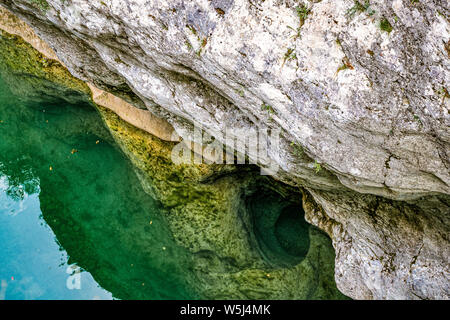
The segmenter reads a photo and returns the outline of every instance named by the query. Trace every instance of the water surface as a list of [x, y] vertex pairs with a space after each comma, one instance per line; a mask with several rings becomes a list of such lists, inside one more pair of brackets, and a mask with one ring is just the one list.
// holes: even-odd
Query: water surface
[[176, 245], [163, 217], [159, 203], [143, 191], [131, 165], [112, 140], [95, 109], [89, 104], [75, 105], [52, 99], [30, 99], [12, 93], [4, 80], [0, 80], [0, 299], [165, 299], [195, 298], [196, 294], [189, 289], [184, 270], [189, 264], [189, 259], [184, 249]]

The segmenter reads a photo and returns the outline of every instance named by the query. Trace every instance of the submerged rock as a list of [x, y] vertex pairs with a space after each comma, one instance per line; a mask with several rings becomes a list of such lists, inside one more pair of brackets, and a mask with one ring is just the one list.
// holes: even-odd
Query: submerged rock
[[448, 91], [450, 30], [446, 1], [372, 1], [363, 4], [352, 0], [297, 1], [211, 1], [113, 0], [102, 2], [84, 0], [70, 1], [49, 0], [37, 2], [25, 0], [2, 0], [2, 4], [28, 23], [53, 49], [72, 74], [126, 100], [137, 108], [146, 109], [169, 122], [182, 138], [189, 139], [183, 130], [194, 122], [217, 138], [227, 129], [282, 129], [280, 149], [268, 148], [268, 155], [281, 167], [275, 178], [294, 186], [301, 186], [314, 211], [305, 210], [309, 220], [329, 233], [336, 251], [336, 281], [342, 292], [354, 298], [405, 298], [412, 299], [449, 298], [449, 196], [450, 190], [449, 149], [450, 125]]
[[[128, 124], [106, 108], [99, 107], [101, 114], [117, 142], [139, 170], [138, 174], [145, 189], [163, 204], [167, 211], [166, 217], [172, 234], [179, 245], [188, 249], [192, 256], [193, 269], [196, 279], [191, 285], [199, 290], [201, 297], [212, 299], [339, 299], [346, 298], [336, 289], [333, 278], [334, 252], [326, 236], [320, 231], [302, 221], [303, 213], [298, 199], [299, 194], [287, 187], [282, 185], [267, 187], [273, 183], [267, 178], [259, 176], [256, 170], [227, 165], [175, 165], [171, 159], [172, 143], [162, 141], [143, 131]], [[265, 230], [257, 230], [261, 219], [279, 221], [286, 203], [297, 204], [292, 223], [284, 232], [291, 231], [291, 241], [301, 240], [305, 247], [294, 252], [282, 243], [283, 238], [276, 238], [269, 240], [273, 247], [266, 248], [266, 244], [260, 243], [258, 231], [275, 234], [278, 229], [275, 223], [269, 224]], [[263, 196], [271, 195], [263, 209], [273, 207], [270, 211], [252, 208], [251, 200]], [[260, 188], [267, 185], [265, 193]], [[290, 259], [288, 264], [284, 259]], [[296, 223], [302, 226], [297, 228]]]

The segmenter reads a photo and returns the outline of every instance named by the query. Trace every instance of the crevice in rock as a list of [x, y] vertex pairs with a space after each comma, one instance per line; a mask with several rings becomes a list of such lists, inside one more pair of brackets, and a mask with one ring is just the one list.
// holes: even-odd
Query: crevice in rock
[[256, 245], [259, 252], [266, 262], [273, 267], [290, 267], [299, 264], [306, 256], [309, 250], [310, 243], [309, 232], [310, 224], [306, 222], [304, 217], [305, 213], [301, 204], [300, 195], [282, 195], [264, 186], [259, 186], [250, 194], [245, 197], [245, 205], [248, 218], [250, 237]]

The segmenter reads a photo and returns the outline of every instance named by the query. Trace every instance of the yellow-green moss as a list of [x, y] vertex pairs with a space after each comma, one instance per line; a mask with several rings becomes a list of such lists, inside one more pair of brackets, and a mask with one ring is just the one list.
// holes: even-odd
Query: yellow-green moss
[[239, 189], [233, 180], [225, 178], [212, 183], [202, 183], [208, 178], [221, 173], [235, 170], [234, 166], [218, 165], [200, 165], [174, 164], [171, 159], [171, 151], [175, 144], [163, 141], [147, 133], [128, 124], [111, 111], [103, 107], [97, 106], [102, 116], [117, 142], [139, 170], [142, 182], [147, 191], [160, 201], [170, 212], [167, 217], [173, 228], [181, 232], [174, 232], [174, 236], [185, 246], [194, 251], [201, 250], [205, 245], [205, 241], [210, 243], [205, 246], [215, 250], [222, 251], [229, 247], [229, 243], [236, 242], [237, 250], [233, 249], [236, 259], [246, 259], [244, 252], [248, 249], [236, 241], [239, 237], [239, 230], [231, 230], [229, 235], [221, 234], [220, 224], [226, 223], [228, 217], [226, 213], [231, 210]]
[[26, 81], [39, 81], [46, 80], [67, 90], [68, 89], [90, 96], [90, 90], [86, 83], [72, 76], [68, 70], [56, 60], [49, 59], [37, 51], [29, 44], [19, 37], [0, 30], [0, 63], [2, 63], [8, 68], [14, 72], [19, 74], [23, 74]]

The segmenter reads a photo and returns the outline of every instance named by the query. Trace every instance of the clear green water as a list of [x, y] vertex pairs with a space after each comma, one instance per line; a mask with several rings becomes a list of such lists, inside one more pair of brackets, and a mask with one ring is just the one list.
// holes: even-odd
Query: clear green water
[[[197, 298], [196, 293], [189, 289], [187, 270], [190, 264], [189, 256], [184, 249], [176, 245], [162, 216], [160, 205], [143, 191], [131, 165], [113, 142], [95, 109], [88, 105], [74, 106], [61, 102], [27, 99], [14, 95], [0, 77], [0, 299], [159, 299], [174, 299]], [[69, 266], [80, 267], [82, 272], [71, 278]], [[79, 274], [81, 289], [77, 285], [76, 278]]]

